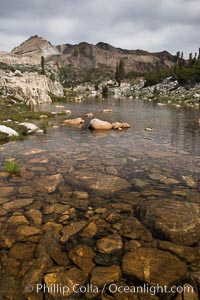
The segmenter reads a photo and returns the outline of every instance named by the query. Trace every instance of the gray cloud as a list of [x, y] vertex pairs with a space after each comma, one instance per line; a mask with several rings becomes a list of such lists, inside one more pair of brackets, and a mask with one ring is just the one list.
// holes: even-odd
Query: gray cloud
[[54, 44], [69, 43], [77, 43], [82, 41], [86, 41], [94, 44], [100, 41], [104, 41], [119, 47], [130, 49], [142, 49], [150, 51], [156, 51], [167, 50], [173, 53], [179, 50], [183, 50], [186, 54], [192, 51], [196, 51], [200, 45], [199, 37], [200, 19], [199, 14], [200, 8], [200, 4], [199, 0], [127, 0], [38, 0], [29, 1], [25, 0], [0, 0], [0, 50], [10, 51], [14, 47], [32, 35], [37, 34], [44, 37], [49, 40]]

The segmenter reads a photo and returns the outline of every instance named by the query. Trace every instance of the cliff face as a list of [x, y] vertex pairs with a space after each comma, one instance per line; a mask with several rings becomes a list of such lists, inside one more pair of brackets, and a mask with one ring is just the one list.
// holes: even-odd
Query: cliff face
[[39, 75], [36, 73], [25, 73], [21, 74], [19, 71], [7, 73], [0, 70], [0, 95], [12, 97], [16, 100], [27, 103], [27, 104], [31, 103], [35, 105], [47, 102], [51, 102], [51, 97], [50, 99], [49, 93], [59, 96], [63, 96], [63, 88], [59, 82], [55, 81], [54, 82], [44, 75]]
[[117, 63], [120, 59], [124, 60], [126, 72], [134, 71], [139, 72], [146, 72], [158, 68], [167, 67], [171, 67], [174, 63], [174, 56], [165, 51], [158, 53], [150, 53], [145, 51], [139, 50], [126, 50], [114, 47], [108, 44], [102, 43], [98, 43], [97, 45], [93, 45], [86, 43], [81, 43], [77, 45], [71, 45], [67, 44], [63, 45], [57, 47], [60, 53], [59, 59], [62, 65], [71, 65], [80, 68], [86, 67], [87, 68], [93, 67], [94, 68], [100, 68], [101, 66], [110, 67], [111, 69], [115, 69]]

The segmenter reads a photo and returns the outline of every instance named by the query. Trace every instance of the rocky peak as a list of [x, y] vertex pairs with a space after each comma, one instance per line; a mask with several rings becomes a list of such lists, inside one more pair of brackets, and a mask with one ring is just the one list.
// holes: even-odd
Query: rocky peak
[[11, 53], [13, 54], [20, 55], [28, 55], [32, 56], [33, 55], [37, 55], [46, 57], [50, 55], [56, 55], [60, 54], [57, 48], [54, 46], [48, 41], [42, 37], [36, 35], [31, 37], [30, 38], [18, 46], [13, 49]]

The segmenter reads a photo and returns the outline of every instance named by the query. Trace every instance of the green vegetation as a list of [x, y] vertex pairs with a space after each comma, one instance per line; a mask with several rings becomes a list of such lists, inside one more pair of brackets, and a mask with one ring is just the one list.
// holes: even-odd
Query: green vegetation
[[77, 85], [85, 83], [89, 83], [93, 84], [97, 83], [114, 78], [115, 75], [113, 70], [111, 67], [103, 65], [104, 64], [98, 64], [98, 67], [94, 68], [90, 67], [80, 68], [74, 67], [73, 65], [69, 65], [61, 67], [59, 71], [59, 78], [62, 85], [66, 88], [72, 88]]
[[[0, 123], [1, 123], [8, 119], [12, 120], [14, 122], [23, 122], [33, 120], [38, 120], [40, 119], [40, 115], [44, 113], [39, 112], [35, 112], [31, 111], [29, 107], [25, 104], [21, 103], [13, 104], [9, 98], [4, 98], [0, 97]], [[52, 114], [50, 113], [45, 113], [48, 117], [52, 117]]]
[[7, 134], [0, 132], [0, 145], [5, 143], [9, 141], [9, 138]]
[[66, 97], [58, 96], [55, 95], [51, 93], [49, 93], [50, 99], [51, 97], [52, 102], [62, 102], [66, 101]]
[[127, 73], [125, 77], [126, 79], [130, 80], [131, 79], [135, 79], [142, 76], [143, 74], [140, 73], [135, 71], [131, 71]]
[[[28, 131], [26, 127], [20, 125], [17, 123], [26, 122], [32, 122], [33, 120], [37, 120], [38, 126], [40, 127], [42, 122], [40, 117], [43, 113], [44, 112], [35, 112], [31, 111], [29, 107], [27, 105], [19, 103], [15, 104], [13, 104], [9, 98], [6, 98], [0, 97], [0, 125], [4, 125], [9, 127], [17, 131], [18, 135], [19, 136], [14, 136], [10, 137], [6, 134], [0, 132], [0, 144], [10, 141], [20, 140], [24, 140], [26, 138], [27, 134]], [[54, 116], [50, 113], [45, 113], [46, 114], [48, 118], [52, 118]]]
[[12, 66], [5, 64], [7, 63], [0, 62], [0, 69], [5, 70], [9, 70], [13, 72], [15, 72], [15, 68]]
[[47, 128], [49, 125], [49, 121], [45, 119], [45, 120], [42, 121], [42, 123], [40, 123], [40, 128], [46, 133], [47, 132]]
[[185, 85], [199, 83], [200, 81], [200, 48], [199, 50], [199, 54], [195, 53], [195, 56], [191, 52], [189, 55], [189, 59], [184, 61], [183, 56], [183, 52], [178, 51], [176, 55], [176, 62], [174, 67], [166, 69], [162, 69], [150, 72], [146, 74], [145, 73], [146, 86], [158, 84], [159, 83], [167, 77], [172, 76], [173, 80], [178, 80], [179, 83]]
[[21, 172], [19, 164], [15, 161], [7, 161], [5, 165], [5, 171], [11, 174], [11, 175], [18, 176], [19, 176]]
[[119, 63], [117, 63], [116, 68], [115, 78], [119, 86], [121, 85], [121, 81], [125, 79], [125, 72], [124, 61], [121, 59]]

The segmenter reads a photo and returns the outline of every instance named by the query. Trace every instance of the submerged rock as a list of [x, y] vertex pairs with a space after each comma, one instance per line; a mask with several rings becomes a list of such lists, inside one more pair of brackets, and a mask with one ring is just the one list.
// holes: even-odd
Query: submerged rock
[[48, 175], [42, 176], [40, 177], [35, 180], [36, 190], [41, 191], [48, 192], [46, 193], [51, 193], [55, 192], [59, 185], [64, 182], [64, 179], [62, 175], [60, 174], [53, 174], [55, 175], [51, 175], [47, 176]]
[[87, 226], [88, 222], [83, 220], [83, 221], [76, 222], [72, 223], [69, 225], [63, 228], [61, 232], [62, 232], [62, 235], [60, 239], [60, 242], [64, 244], [67, 242], [70, 237], [80, 232], [83, 228]]
[[103, 238], [97, 241], [97, 250], [101, 253], [105, 253], [109, 254], [114, 252], [121, 251], [123, 247], [123, 243], [121, 237], [118, 235], [110, 235], [108, 236]]
[[35, 244], [29, 243], [20, 243], [16, 244], [9, 250], [8, 257], [13, 258], [17, 260], [23, 261], [24, 260], [30, 260], [34, 257], [34, 253], [36, 246]]
[[179, 244], [188, 246], [196, 244], [200, 242], [200, 208], [198, 204], [194, 203], [190, 203], [172, 200], [160, 201], [162, 200], [154, 202], [152, 201], [145, 204], [138, 208], [138, 212], [141, 220], [147, 227], [151, 229], [153, 235], [159, 238], [164, 237], [170, 241]]
[[119, 266], [115, 265], [107, 267], [95, 267], [92, 272], [91, 277], [91, 283], [97, 286], [101, 287], [107, 284], [118, 281], [121, 275], [121, 271]]
[[55, 286], [68, 287], [66, 288], [68, 289], [55, 291], [55, 289], [50, 289], [50, 290], [49, 294], [56, 297], [69, 297], [73, 294], [76, 287], [78, 288], [79, 287], [83, 286], [84, 284], [87, 280], [87, 275], [82, 271], [77, 268], [72, 268], [67, 271], [50, 273], [45, 275], [44, 280], [45, 284], [50, 287], [51, 286]]
[[29, 205], [33, 202], [33, 199], [31, 198], [27, 198], [29, 199], [19, 199], [5, 203], [3, 205], [3, 209], [5, 209], [7, 211], [14, 211], [23, 207], [25, 207]]
[[97, 173], [83, 172], [79, 171], [81, 172], [72, 172], [71, 171], [70, 176], [66, 176], [66, 181], [75, 185], [76, 185], [84, 190], [87, 190], [94, 193], [98, 193], [98, 195], [110, 195], [119, 191], [122, 190], [130, 188], [131, 186], [128, 181], [122, 178], [111, 175], [101, 174], [103, 173]]
[[69, 252], [69, 256], [74, 263], [75, 264], [82, 270], [86, 273], [89, 274], [95, 266], [94, 262], [93, 264], [93, 259], [95, 255], [95, 253], [91, 247], [83, 245], [78, 245]]
[[162, 286], [166, 285], [168, 286], [183, 279], [186, 274], [187, 270], [186, 264], [179, 259], [175, 256], [167, 252], [166, 252], [152, 248], [140, 248], [124, 255], [122, 263], [122, 269], [124, 274], [131, 276], [140, 280], [156, 286], [158, 284]]
[[185, 182], [187, 186], [192, 188], [196, 187], [197, 184], [196, 183], [192, 176], [182, 176], [182, 177]]

